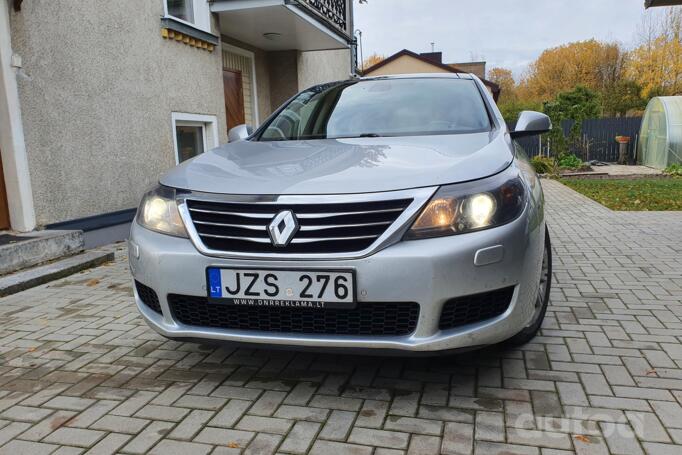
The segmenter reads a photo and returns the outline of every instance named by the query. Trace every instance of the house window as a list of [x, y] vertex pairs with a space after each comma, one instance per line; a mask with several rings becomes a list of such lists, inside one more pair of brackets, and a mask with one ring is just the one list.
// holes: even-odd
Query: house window
[[165, 15], [179, 21], [199, 29], [210, 33], [210, 10], [208, 0], [165, 0]]
[[176, 136], [177, 146], [178, 162], [182, 162], [194, 157], [205, 151], [205, 133], [203, 125], [181, 124], [176, 124]]
[[179, 164], [219, 145], [218, 140], [217, 117], [209, 115], [204, 115], [181, 113], [173, 113], [172, 116], [173, 139], [176, 159], [176, 163]]
[[190, 23], [194, 23], [194, 17], [193, 0], [167, 0], [168, 15], [169, 15], [182, 20]]

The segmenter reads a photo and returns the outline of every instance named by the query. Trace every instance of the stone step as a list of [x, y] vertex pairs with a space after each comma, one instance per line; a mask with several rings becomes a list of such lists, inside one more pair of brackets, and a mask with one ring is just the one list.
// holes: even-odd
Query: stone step
[[78, 230], [47, 230], [43, 231], [36, 231], [24, 234], [5, 232], [0, 232], [0, 276], [27, 268], [59, 258], [73, 255], [83, 251], [84, 243], [83, 232]]
[[0, 297], [6, 296], [76, 273], [80, 271], [100, 265], [107, 262], [113, 261], [115, 256], [113, 251], [109, 250], [90, 250], [83, 253], [74, 255], [31, 268], [22, 270], [5, 276], [0, 276]]

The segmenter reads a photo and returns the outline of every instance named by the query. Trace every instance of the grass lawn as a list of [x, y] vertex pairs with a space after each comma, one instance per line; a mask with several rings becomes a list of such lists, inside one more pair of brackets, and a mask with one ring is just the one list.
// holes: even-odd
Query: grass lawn
[[564, 184], [590, 198], [613, 210], [624, 211], [669, 211], [682, 210], [682, 178], [638, 179], [627, 180], [623, 179], [588, 179], [567, 178], [559, 180]]

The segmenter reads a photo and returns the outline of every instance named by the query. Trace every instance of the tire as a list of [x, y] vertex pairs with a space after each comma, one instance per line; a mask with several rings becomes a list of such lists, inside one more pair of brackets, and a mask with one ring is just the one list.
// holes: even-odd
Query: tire
[[[513, 346], [519, 346], [530, 342], [537, 334], [541, 327], [545, 317], [549, 302], [551, 288], [552, 272], [552, 252], [549, 232], [546, 226], [545, 231], [545, 244], [543, 254], [543, 265], [541, 273], [541, 286], [543, 277], [546, 278], [544, 291], [543, 295], [538, 295], [538, 299], [543, 299], [537, 302], [536, 307], [536, 312], [533, 319], [529, 325], [524, 328], [518, 333], [506, 341], [506, 344]], [[545, 270], [545, 259], [547, 262]]]

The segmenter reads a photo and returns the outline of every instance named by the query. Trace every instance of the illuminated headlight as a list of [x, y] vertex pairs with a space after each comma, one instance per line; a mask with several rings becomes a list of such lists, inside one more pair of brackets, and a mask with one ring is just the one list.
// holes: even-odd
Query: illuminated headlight
[[424, 209], [414, 223], [405, 238], [409, 240], [428, 238], [459, 234], [496, 227], [507, 223], [515, 219], [522, 213], [526, 199], [524, 186], [520, 178], [509, 171], [505, 171], [497, 176], [479, 181], [450, 185], [441, 187]]
[[175, 198], [175, 190], [167, 187], [160, 186], [145, 194], [139, 207], [136, 218], [139, 225], [156, 232], [179, 237], [188, 237], [185, 227], [180, 216]]

